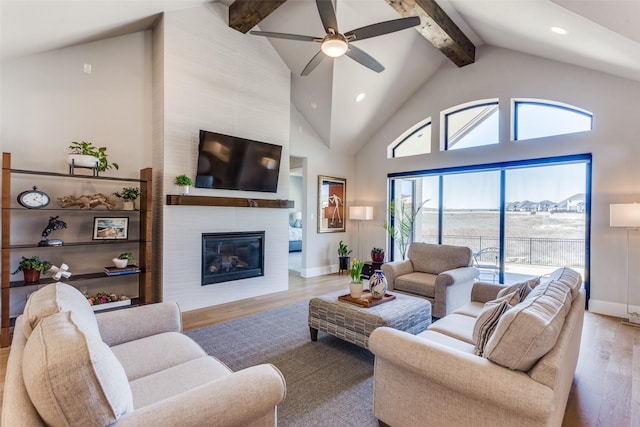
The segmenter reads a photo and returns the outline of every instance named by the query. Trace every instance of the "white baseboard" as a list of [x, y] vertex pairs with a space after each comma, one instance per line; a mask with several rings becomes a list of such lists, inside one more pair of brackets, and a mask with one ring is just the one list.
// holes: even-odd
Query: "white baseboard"
[[338, 264], [333, 265], [325, 266], [303, 269], [301, 269], [300, 273], [301, 277], [306, 278], [314, 277], [329, 274], [338, 272], [339, 268]]
[[[589, 311], [594, 313], [627, 319], [631, 318], [627, 311], [627, 304], [614, 303], [606, 301], [603, 301], [591, 299], [589, 301]], [[631, 305], [633, 306], [629, 306], [629, 311], [633, 313], [640, 313], [640, 306], [635, 306]]]

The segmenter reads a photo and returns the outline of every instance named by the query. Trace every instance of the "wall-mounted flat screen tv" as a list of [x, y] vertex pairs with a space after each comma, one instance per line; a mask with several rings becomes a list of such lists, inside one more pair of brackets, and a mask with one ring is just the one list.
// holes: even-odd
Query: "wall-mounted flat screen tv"
[[277, 188], [282, 148], [281, 146], [208, 131], [200, 130], [197, 173], [195, 187], [202, 188], [270, 192], [277, 192]]

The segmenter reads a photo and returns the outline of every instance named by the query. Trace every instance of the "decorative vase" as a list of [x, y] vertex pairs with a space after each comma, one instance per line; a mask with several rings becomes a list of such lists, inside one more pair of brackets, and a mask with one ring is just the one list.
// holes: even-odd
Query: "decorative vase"
[[385, 254], [384, 252], [374, 252], [372, 251], [370, 255], [371, 255], [371, 258], [372, 262], [377, 263], [383, 263]]
[[178, 185], [178, 193], [181, 195], [189, 195], [190, 190], [190, 186]]
[[129, 200], [125, 200], [124, 202], [123, 200], [123, 210], [134, 210], [134, 201]]
[[387, 280], [382, 270], [375, 270], [371, 276], [369, 280], [370, 280], [370, 290], [373, 298], [379, 299], [384, 297], [386, 293], [387, 289], [387, 284], [388, 286]]
[[116, 268], [123, 268], [127, 267], [129, 259], [125, 259], [113, 258], [112, 261]]
[[362, 294], [363, 290], [363, 286], [361, 282], [360, 283], [356, 283], [350, 282], [349, 287], [350, 292], [350, 296], [353, 298], [360, 298]]
[[40, 275], [40, 270], [34, 269], [23, 269], [24, 281], [26, 283], [39, 283]]

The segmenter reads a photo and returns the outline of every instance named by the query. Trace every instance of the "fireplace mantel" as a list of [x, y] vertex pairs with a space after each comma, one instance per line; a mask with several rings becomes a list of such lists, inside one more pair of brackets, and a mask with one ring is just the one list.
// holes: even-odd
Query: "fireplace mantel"
[[247, 198], [229, 197], [180, 195], [166, 195], [166, 205], [199, 206], [239, 207], [260, 208], [294, 208], [294, 201], [290, 200], [274, 199], [263, 199]]

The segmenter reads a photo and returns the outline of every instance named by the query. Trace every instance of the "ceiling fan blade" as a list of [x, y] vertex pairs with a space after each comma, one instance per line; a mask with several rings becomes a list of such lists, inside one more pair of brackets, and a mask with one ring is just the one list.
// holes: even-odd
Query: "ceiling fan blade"
[[322, 38], [313, 37], [311, 36], [291, 34], [273, 32], [255, 31], [250, 31], [250, 34], [255, 35], [267, 37], [284, 39], [300, 41], [314, 41], [321, 42]]
[[301, 76], [306, 76], [310, 74], [326, 57], [326, 56], [322, 51], [318, 51], [318, 53], [310, 60], [301, 73]]
[[374, 37], [402, 30], [416, 26], [420, 24], [420, 18], [416, 16], [413, 17], [401, 18], [393, 20], [381, 22], [356, 29], [346, 33], [343, 35], [349, 39], [353, 36], [355, 37], [353, 41]]
[[333, 6], [332, 0], [316, 0], [318, 11], [322, 22], [326, 32], [330, 34], [329, 28], [331, 28], [337, 33], [339, 33], [337, 25], [337, 20], [334, 7]]
[[347, 50], [346, 55], [368, 68], [378, 73], [382, 72], [386, 68], [377, 61], [372, 57], [362, 50], [353, 45], [349, 45], [349, 50]]

